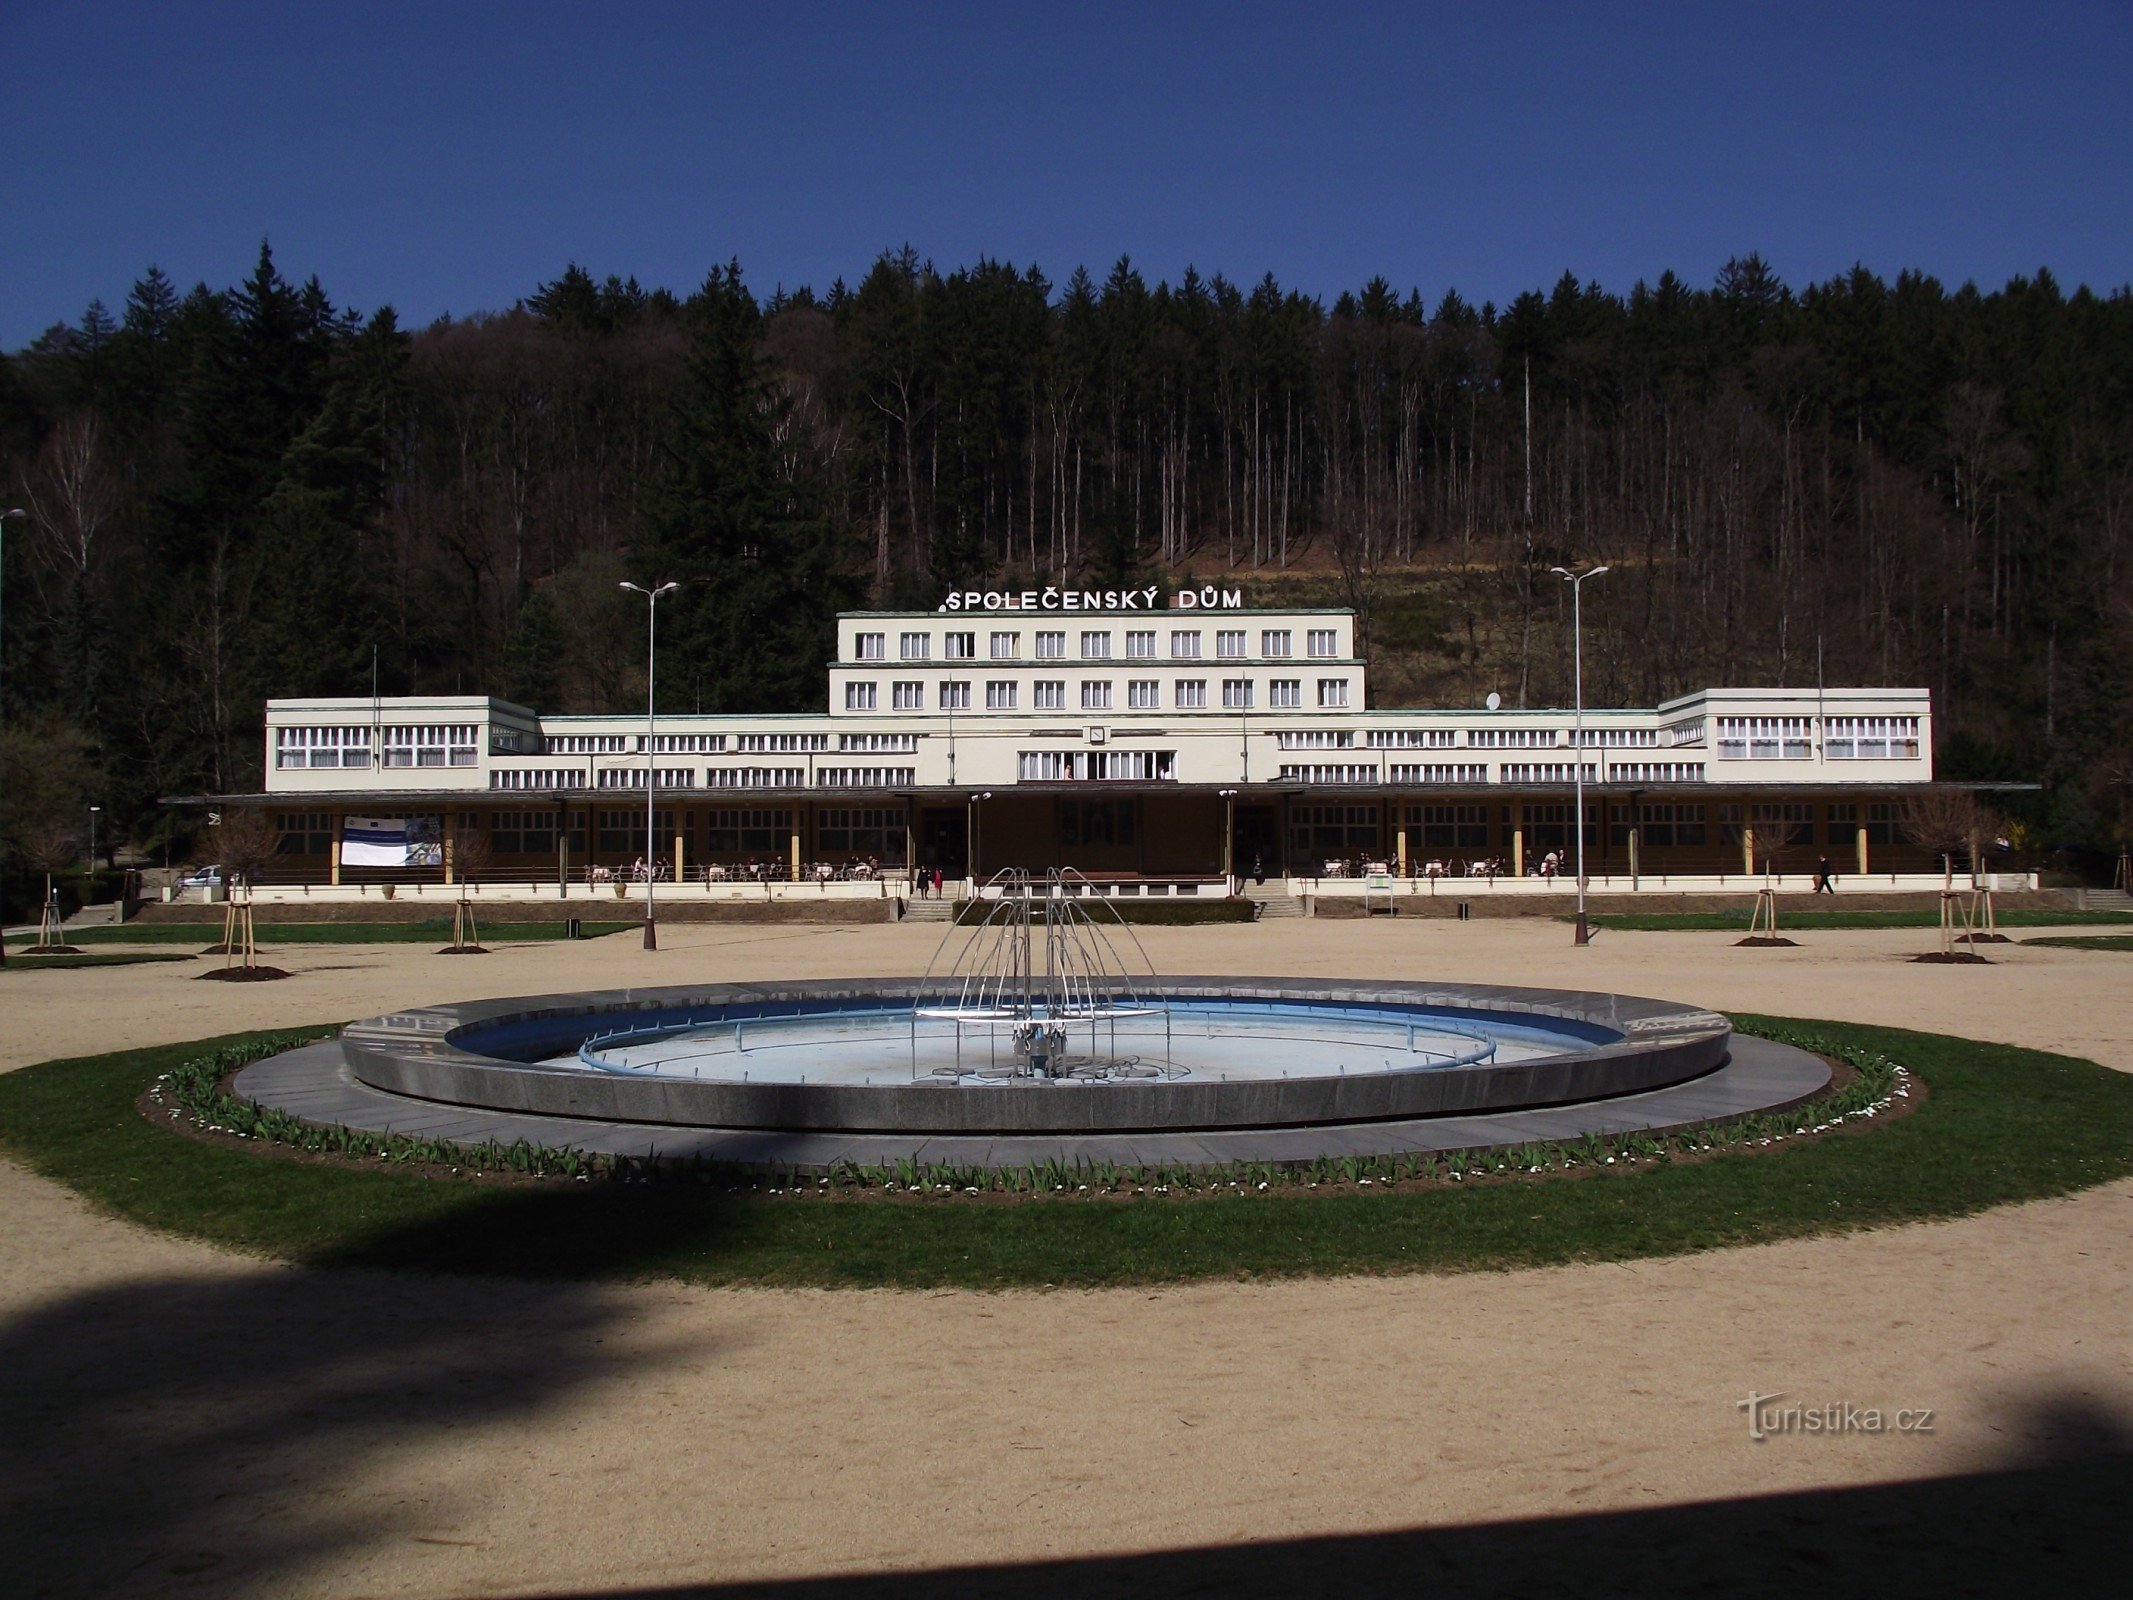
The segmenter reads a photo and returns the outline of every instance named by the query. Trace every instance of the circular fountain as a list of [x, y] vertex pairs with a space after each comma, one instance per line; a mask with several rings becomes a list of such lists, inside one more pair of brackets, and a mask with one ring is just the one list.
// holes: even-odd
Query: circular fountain
[[1724, 1018], [1704, 1009], [1619, 995], [1492, 986], [1344, 980], [1157, 976], [1129, 926], [1072, 874], [999, 876], [945, 935], [925, 975], [912, 979], [712, 985], [589, 993], [416, 1008], [350, 1025], [338, 1039], [254, 1065], [239, 1076], [237, 1092], [315, 1120], [470, 1141], [520, 1139], [589, 1149], [801, 1165], [914, 1158], [970, 1164], [1016, 1164], [1035, 1159], [1220, 1162], [1470, 1147], [1693, 1123], [1794, 1102], [1827, 1086], [1827, 1065], [1800, 1051], [1734, 1036]]

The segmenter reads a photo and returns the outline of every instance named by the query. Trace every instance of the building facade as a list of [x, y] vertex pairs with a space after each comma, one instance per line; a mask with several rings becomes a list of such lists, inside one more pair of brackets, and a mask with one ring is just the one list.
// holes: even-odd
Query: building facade
[[[1188, 610], [1137, 591], [1073, 594], [1073, 608], [1020, 604], [1036, 597], [959, 595], [939, 611], [841, 615], [824, 712], [787, 715], [660, 715], [649, 733], [644, 712], [562, 717], [482, 696], [271, 700], [265, 711], [265, 792], [216, 800], [273, 812], [285, 878], [329, 882], [460, 871], [533, 881], [628, 865], [647, 855], [646, 770], [657, 780], [650, 852], [682, 877], [713, 867], [791, 876], [865, 859], [890, 869], [925, 863], [956, 879], [1017, 867], [1156, 879], [1249, 874], [1313, 876], [1368, 861], [1408, 876], [1493, 862], [1500, 873], [1527, 874], [1573, 847], [1576, 769], [1583, 767], [1590, 870], [1738, 874], [1775, 846], [1796, 866], [1826, 855], [1848, 873], [1923, 863], [1900, 832], [1902, 800], [1933, 780], [1930, 696], [1911, 689], [1709, 689], [1645, 709], [1586, 708], [1552, 709], [1372, 710], [1350, 611], [1243, 609], [1206, 590]], [[397, 823], [436, 846], [396, 868], [346, 844]]]

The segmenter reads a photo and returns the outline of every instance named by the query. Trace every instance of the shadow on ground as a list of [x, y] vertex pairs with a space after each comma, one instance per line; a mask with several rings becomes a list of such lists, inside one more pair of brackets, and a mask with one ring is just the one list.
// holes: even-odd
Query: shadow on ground
[[2133, 1489], [2133, 1435], [2122, 1421], [2080, 1402], [2045, 1401], [2013, 1421], [2011, 1430], [2027, 1438], [2017, 1463], [1972, 1475], [1622, 1512], [1175, 1550], [1136, 1555], [749, 1583], [623, 1589], [559, 1586], [533, 1591], [543, 1600], [826, 1600], [1122, 1600], [1126, 1597], [1267, 1595], [1524, 1597], [1645, 1596], [2004, 1596], [2007, 1592], [2092, 1596], [2129, 1592], [2124, 1508]]
[[[481, 1525], [487, 1507], [475, 1467], [452, 1480], [421, 1453], [470, 1441], [505, 1450], [567, 1450], [547, 1421], [586, 1390], [736, 1355], [740, 1335], [711, 1313], [685, 1337], [657, 1341], [632, 1322], [638, 1292], [611, 1283], [568, 1281], [597, 1269], [614, 1278], [655, 1261], [686, 1228], [698, 1244], [721, 1226], [718, 1200], [646, 1208], [646, 1229], [572, 1228], [568, 1193], [501, 1190], [450, 1221], [384, 1230], [320, 1272], [224, 1263], [193, 1277], [138, 1280], [57, 1297], [0, 1325], [0, 1567], [7, 1595], [305, 1593], [307, 1576], [332, 1571], [345, 1587], [374, 1553]], [[2133, 1493], [2133, 1427], [2084, 1398], [2045, 1394], [2003, 1417], [2004, 1457], [1968, 1476], [1641, 1511], [1040, 1563], [720, 1586], [631, 1589], [600, 1585], [596, 1572], [627, 1573], [632, 1552], [598, 1548], [596, 1528], [561, 1541], [597, 1569], [559, 1572], [539, 1593], [669, 1600], [739, 1596], [896, 1600], [972, 1595], [1088, 1597], [1235, 1593], [1516, 1595], [1852, 1593], [1962, 1595], [2006, 1588], [2079, 1595], [2125, 1592], [2124, 1507]], [[565, 1281], [381, 1273], [361, 1264], [372, 1257], [448, 1268], [480, 1261]], [[1147, 1474], [1150, 1494], [1163, 1493], [1161, 1464], [1122, 1439], [1114, 1470]], [[1356, 1419], [1358, 1449], [1401, 1449]]]
[[[534, 1417], [587, 1386], [721, 1353], [729, 1341], [715, 1330], [661, 1346], [629, 1329], [630, 1291], [613, 1283], [387, 1274], [360, 1266], [371, 1255], [445, 1268], [483, 1258], [536, 1277], [628, 1276], [635, 1246], [656, 1252], [672, 1237], [650, 1227], [634, 1242], [609, 1226], [581, 1232], [559, 1224], [573, 1194], [504, 1189], [450, 1222], [391, 1228], [341, 1253], [343, 1271], [302, 1271], [233, 1262], [202, 1276], [137, 1280], [57, 1298], [0, 1326], [0, 1590], [9, 1595], [301, 1591], [300, 1572], [352, 1565], [378, 1543], [422, 1537], [478, 1504], [478, 1484], [458, 1506], [449, 1484], [382, 1512], [357, 1512], [348, 1486], [456, 1432]], [[668, 1227], [716, 1228], [717, 1204], [708, 1198]]]

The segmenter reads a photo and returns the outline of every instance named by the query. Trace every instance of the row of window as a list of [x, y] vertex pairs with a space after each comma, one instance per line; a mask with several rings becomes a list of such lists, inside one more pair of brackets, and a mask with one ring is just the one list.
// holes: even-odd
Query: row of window
[[[1805, 716], [1762, 717], [1724, 716], [1717, 718], [1717, 753], [1720, 759], [1805, 760], [1813, 759], [1813, 718]], [[1865, 717], [1840, 716], [1823, 719], [1824, 756], [1829, 759], [1909, 759], [1919, 757], [1921, 719], [1915, 716]]]
[[283, 727], [276, 729], [276, 765], [278, 769], [359, 767], [368, 768], [372, 763], [372, 738], [369, 726], [326, 726], [322, 727]]
[[1130, 750], [1099, 750], [1095, 751], [1025, 751], [1018, 755], [1017, 778], [1022, 782], [1176, 781], [1176, 751]]
[[[1823, 846], [1849, 849], [1862, 829], [1870, 846], [1894, 844], [1898, 831], [1895, 802], [1868, 802], [1862, 815], [1857, 803], [1831, 803], [1818, 840], [1812, 804], [1792, 802], [1717, 805], [1716, 830], [1721, 845], [1740, 846], [1747, 828], [1755, 829], [1760, 848], [1769, 846], [1777, 834], [1777, 848]], [[1643, 802], [1636, 808], [1634, 824], [1629, 806], [1617, 801], [1607, 806], [1608, 836], [1616, 847], [1626, 847], [1634, 825], [1642, 847], [1700, 847], [1710, 843], [1713, 808], [1702, 802]], [[1291, 808], [1291, 846], [1301, 860], [1315, 852], [1374, 851], [1381, 847], [1377, 804], [1297, 805]], [[1477, 804], [1421, 804], [1395, 810], [1394, 817], [1403, 817], [1411, 854], [1437, 850], [1482, 850], [1491, 846], [1490, 806]], [[1520, 829], [1528, 854], [1567, 847], [1573, 842], [1575, 806], [1557, 804], [1497, 808], [1500, 827], [1494, 843], [1507, 848]], [[1600, 805], [1589, 802], [1585, 809], [1588, 840], [1600, 832]]]
[[[1206, 710], [1210, 705], [1208, 679], [1173, 680], [1170, 705], [1176, 710]], [[936, 710], [965, 711], [974, 708], [973, 685], [969, 680], [945, 680], [934, 685]], [[1162, 710], [1162, 680], [1127, 680], [1123, 708], [1131, 710]], [[1064, 680], [1033, 680], [1030, 710], [1068, 710], [1069, 684]], [[984, 709], [991, 712], [1020, 710], [1020, 680], [988, 680], [984, 687]], [[1078, 685], [1079, 707], [1087, 712], [1119, 709], [1111, 680], [1084, 680]], [[920, 680], [892, 680], [888, 708], [899, 711], [925, 711], [927, 685]], [[1220, 708], [1239, 711], [1255, 709], [1257, 684], [1249, 679], [1220, 680]], [[1277, 679], [1267, 682], [1267, 709], [1303, 709], [1304, 680]], [[845, 685], [844, 706], [847, 711], [881, 710], [879, 685], [871, 680], [849, 680]], [[1349, 707], [1349, 679], [1333, 678], [1316, 682], [1316, 705], [1323, 710]]]
[[[793, 789], [807, 786], [806, 769], [799, 767], [734, 767], [703, 769], [704, 788], [761, 789]], [[908, 787], [916, 784], [916, 768], [905, 766], [826, 766], [815, 770], [813, 782], [817, 788]], [[588, 785], [584, 769], [492, 770], [489, 787], [496, 791], [533, 791], [583, 789]], [[644, 768], [615, 768], [598, 771], [596, 787], [603, 790], [644, 790], [647, 781]], [[698, 768], [657, 769], [657, 786], [662, 789], [690, 789], [697, 786]]]
[[[1113, 629], [1086, 629], [1079, 632], [1079, 656], [1085, 660], [1113, 659]], [[1259, 632], [1259, 656], [1283, 660], [1294, 655], [1294, 630], [1270, 627]], [[977, 660], [977, 634], [969, 630], [940, 633], [943, 660]], [[1033, 633], [1033, 659], [1066, 659], [1069, 635], [1066, 629], [1044, 630]], [[1168, 638], [1170, 659], [1200, 659], [1202, 652], [1203, 629], [1172, 629]], [[1216, 659], [1248, 659], [1248, 629], [1215, 629]], [[898, 660], [929, 661], [935, 635], [929, 631], [913, 630], [900, 633]], [[1023, 636], [1020, 630], [993, 630], [988, 637], [990, 660], [1020, 660]], [[1317, 659], [1335, 659], [1340, 654], [1338, 629], [1305, 629], [1307, 655]], [[1125, 659], [1157, 658], [1157, 629], [1124, 630]], [[855, 634], [854, 660], [865, 661], [887, 660], [887, 634], [881, 631]]]

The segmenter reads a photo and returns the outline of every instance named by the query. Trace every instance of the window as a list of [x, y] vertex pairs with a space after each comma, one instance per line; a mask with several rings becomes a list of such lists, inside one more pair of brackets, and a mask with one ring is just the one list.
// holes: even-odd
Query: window
[[1173, 630], [1171, 637], [1171, 658], [1176, 659], [1199, 659], [1201, 652], [1201, 633], [1197, 630]]
[[1092, 680], [1081, 683], [1081, 707], [1085, 710], [1109, 710], [1112, 704], [1112, 686], [1109, 681]]
[[816, 787], [843, 789], [889, 788], [912, 786], [915, 782], [915, 769], [910, 767], [877, 767], [826, 767], [816, 770]]
[[1584, 748], [1620, 748], [1624, 747], [1641, 748], [1658, 747], [1659, 731], [1655, 729], [1596, 728], [1587, 726], [1581, 737], [1573, 730], [1570, 742]]
[[1408, 826], [1420, 835], [1412, 841], [1425, 849], [1481, 849], [1489, 845], [1488, 808], [1482, 805], [1434, 804], [1407, 808]]
[[1350, 730], [1308, 729], [1304, 730], [1288, 730], [1277, 733], [1277, 746], [1283, 750], [1316, 750], [1353, 748], [1355, 735]]
[[821, 856], [834, 860], [851, 857], [877, 858], [889, 865], [903, 865], [905, 848], [905, 818], [902, 810], [883, 808], [824, 808], [817, 812], [816, 843]]
[[[644, 854], [646, 846], [646, 817], [643, 808], [603, 809], [597, 811], [597, 846], [600, 852], [611, 855]], [[671, 811], [655, 812], [652, 844], [654, 856], [667, 856], [671, 853], [673, 816]]]
[[547, 741], [550, 754], [587, 754], [620, 753], [625, 749], [625, 740], [623, 735], [562, 735], [550, 737]]
[[1396, 784], [1434, 785], [1439, 784], [1476, 784], [1487, 782], [1487, 769], [1485, 763], [1406, 763], [1394, 762], [1389, 765], [1389, 779]]
[[1750, 814], [1758, 848], [1763, 851], [1781, 849], [1788, 845], [1811, 844], [1814, 839], [1814, 807], [1808, 802], [1754, 802]]
[[1717, 721], [1718, 757], [1723, 760], [1741, 759], [1776, 760], [1812, 759], [1811, 719], [1804, 716], [1779, 717], [1719, 717]]
[[[1647, 847], [1703, 846], [1707, 838], [1706, 808], [1702, 803], [1642, 803], [1638, 809], [1640, 846]], [[1627, 846], [1629, 832], [1629, 809], [1625, 806], [1612, 807], [1611, 834], [1614, 845]]]
[[1174, 707], [1180, 710], [1192, 710], [1205, 709], [1207, 703], [1206, 680], [1178, 680], [1175, 685]]
[[1109, 659], [1111, 652], [1111, 634], [1109, 630], [1084, 630], [1081, 635], [1081, 655], [1083, 659]]
[[1153, 659], [1156, 653], [1155, 646], [1156, 635], [1154, 630], [1128, 630], [1125, 636], [1127, 657], [1131, 659]]
[[[1501, 781], [1508, 783], [1573, 783], [1579, 780], [1571, 762], [1542, 762], [1538, 763], [1505, 763], [1501, 769]], [[1586, 783], [1597, 782], [1597, 768], [1595, 763], [1581, 763], [1583, 779]]]
[[1246, 655], [1246, 631], [1241, 629], [1224, 629], [1217, 631], [1217, 658], [1222, 659], [1243, 659]]
[[944, 635], [944, 659], [955, 660], [970, 660], [976, 658], [975, 633], [966, 631], [951, 631]]
[[1073, 800], [1062, 803], [1060, 810], [1060, 836], [1062, 844], [1072, 847], [1084, 844], [1130, 846], [1136, 842], [1136, 807], [1131, 799], [1113, 800]]
[[1335, 658], [1338, 654], [1338, 634], [1336, 629], [1310, 629], [1307, 634], [1308, 654], [1314, 658]]
[[276, 729], [276, 765], [278, 769], [368, 767], [371, 763], [371, 730], [366, 726], [281, 728]]
[[656, 737], [654, 748], [658, 753], [722, 753], [726, 746], [726, 736], [722, 734], [661, 734]]
[[1135, 710], [1154, 710], [1160, 707], [1159, 683], [1155, 680], [1128, 680], [1128, 708]]
[[555, 851], [555, 812], [495, 812], [491, 814], [489, 836], [491, 849], [498, 855], [551, 854]]
[[798, 788], [803, 785], [804, 769], [797, 767], [745, 767], [741, 768], [709, 768], [705, 774], [705, 786], [711, 788], [746, 789], [771, 789]]
[[924, 708], [924, 684], [918, 681], [897, 681], [892, 684], [892, 710], [919, 710]]
[[1896, 805], [1892, 802], [1869, 802], [1867, 806], [1867, 819], [1865, 827], [1870, 845], [1893, 845], [1896, 841]]
[[1279, 781], [1315, 786], [1370, 784], [1377, 782], [1379, 768], [1374, 764], [1283, 764], [1279, 770]]
[[758, 733], [739, 735], [735, 742], [737, 750], [743, 753], [784, 753], [820, 751], [828, 748], [828, 735], [807, 733]]
[[993, 660], [1013, 660], [1019, 655], [1019, 633], [1012, 631], [995, 631], [990, 634], [990, 655]]
[[1261, 655], [1270, 658], [1287, 658], [1293, 654], [1293, 632], [1288, 629], [1266, 629], [1262, 631]]
[[1012, 680], [988, 680], [986, 687], [986, 709], [996, 711], [1010, 711], [1017, 709], [1017, 683]]
[[1610, 762], [1608, 769], [1610, 780], [1617, 782], [1650, 783], [1700, 782], [1704, 780], [1705, 764], [1700, 761], [1651, 761], [1647, 762]]
[[[1573, 844], [1575, 806], [1567, 804], [1527, 805], [1524, 809], [1525, 847], [1529, 864], [1537, 853], [1549, 850], [1567, 851]], [[1598, 809], [1595, 804], [1588, 803], [1585, 808], [1585, 830], [1588, 840], [1596, 836]]]
[[722, 857], [761, 856], [782, 852], [788, 848], [791, 834], [791, 812], [781, 809], [757, 809], [741, 810], [719, 809], [706, 813], [705, 855]]
[[844, 706], [847, 711], [870, 711], [877, 708], [877, 696], [876, 685], [870, 681], [848, 681], [845, 686]]
[[1297, 805], [1290, 808], [1290, 847], [1299, 862], [1308, 862], [1315, 856], [1321, 859], [1353, 850], [1376, 850], [1379, 839], [1379, 808], [1375, 804]]
[[1254, 701], [1252, 681], [1245, 679], [1225, 679], [1222, 684], [1222, 698], [1224, 709], [1245, 710], [1252, 708]]
[[1318, 684], [1318, 704], [1320, 708], [1344, 708], [1349, 704], [1347, 679], [1319, 679]]
[[1038, 659], [1064, 659], [1066, 634], [1062, 630], [1038, 630], [1035, 635], [1035, 654]]
[[277, 832], [276, 853], [281, 855], [325, 857], [329, 852], [332, 835], [332, 818], [330, 813], [277, 813], [274, 820]]
[[523, 769], [493, 770], [490, 774], [490, 787], [494, 790], [541, 790], [583, 788], [589, 783], [585, 769], [564, 768], [560, 769]]
[[1099, 750], [1095, 751], [1023, 751], [1018, 754], [1018, 782], [1175, 781], [1175, 751], [1133, 750]]
[[939, 690], [939, 705], [942, 710], [969, 710], [971, 705], [971, 683], [966, 680], [942, 681]]
[[1829, 759], [1883, 759], [1916, 758], [1920, 752], [1920, 719], [1916, 717], [1833, 717], [1825, 719], [1825, 752]]
[[905, 660], [927, 660], [930, 654], [930, 634], [922, 631], [907, 631], [901, 634], [900, 643], [900, 657]]
[[1495, 727], [1468, 730], [1468, 745], [1473, 748], [1553, 748], [1557, 743], [1558, 733], [1554, 728]]
[[384, 729], [384, 765], [388, 767], [470, 767], [478, 764], [479, 754], [478, 728], [474, 725], [388, 727]]
[[1037, 680], [1033, 687], [1033, 708], [1040, 710], [1056, 710], [1065, 708], [1066, 698], [1066, 686], [1063, 680]]
[[1291, 679], [1275, 679], [1269, 683], [1269, 706], [1276, 709], [1297, 709], [1301, 707], [1301, 681]]
[[918, 735], [905, 733], [849, 733], [839, 735], [837, 748], [842, 752], [910, 753], [917, 751]]
[[1665, 744], [1674, 748], [1704, 746], [1706, 739], [1705, 721], [1700, 717], [1671, 724], [1663, 730]]
[[[1894, 802], [1869, 802], [1866, 809], [1867, 820], [1863, 826], [1869, 845], [1888, 845], [1896, 842], [1896, 806]], [[1832, 803], [1828, 808], [1828, 842], [1833, 845], [1855, 844], [1861, 826], [1858, 806], [1853, 803]]]
[[855, 635], [855, 660], [880, 660], [884, 658], [885, 650], [885, 634], [878, 632], [862, 632]]
[[[601, 770], [597, 775], [597, 787], [603, 789], [644, 789], [646, 781], [644, 768], [611, 768]], [[669, 789], [693, 788], [695, 784], [695, 768], [667, 768], [657, 770], [657, 783], [660, 788]]]
[[1450, 748], [1456, 745], [1456, 729], [1371, 729], [1366, 736], [1366, 743], [1373, 748], [1397, 748], [1401, 749], [1424, 748]]

